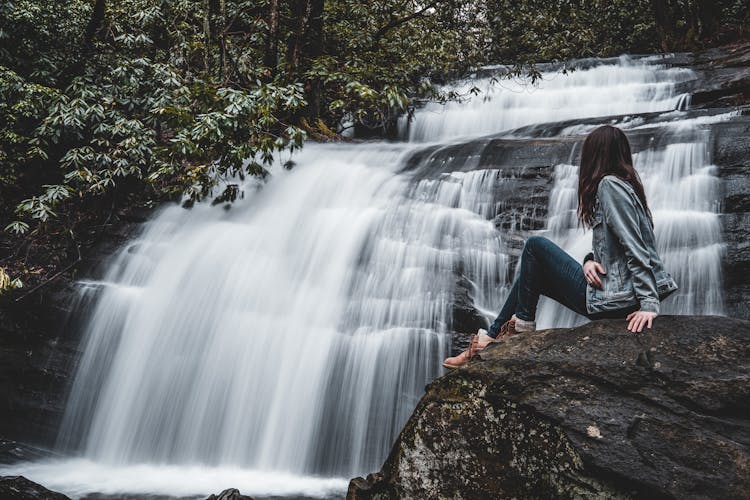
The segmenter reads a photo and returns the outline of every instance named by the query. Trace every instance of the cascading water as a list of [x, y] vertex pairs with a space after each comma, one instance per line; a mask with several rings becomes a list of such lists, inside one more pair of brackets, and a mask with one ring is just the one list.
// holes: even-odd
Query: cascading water
[[411, 141], [450, 141], [456, 138], [490, 134], [530, 125], [593, 117], [664, 111], [676, 109], [682, 105], [685, 95], [674, 92], [677, 84], [695, 78], [691, 70], [683, 69], [659, 70], [624, 56], [583, 70], [577, 70], [564, 75], [558, 72], [544, 73], [540, 86], [536, 87], [524, 79], [499, 79], [494, 76], [471, 78], [453, 85], [448, 89], [460, 95], [471, 95], [473, 87], [481, 90], [480, 95], [465, 102], [431, 103], [426, 105], [415, 121], [408, 126], [408, 136]]
[[[687, 98], [675, 91], [676, 85], [693, 77], [689, 70], [664, 68], [624, 58], [565, 75], [546, 73], [538, 88], [477, 78], [457, 85], [458, 90], [476, 85], [486, 91], [469, 102], [426, 106], [403, 131], [412, 142], [433, 142], [420, 161], [409, 161], [429, 146], [415, 144], [307, 145], [290, 172], [277, 167], [268, 183], [244, 185], [245, 197], [226, 211], [202, 203], [189, 210], [168, 206], [114, 260], [102, 281], [82, 283], [83, 292], [97, 297], [86, 326], [82, 354], [60, 435], [62, 449], [78, 451], [82, 458], [15, 466], [14, 471], [75, 496], [91, 491], [204, 495], [233, 485], [250, 495], [340, 495], [349, 477], [377, 470], [429, 381], [442, 372], [441, 361], [450, 349], [456, 288], [460, 279], [469, 282], [474, 309], [490, 321], [504, 300], [512, 273], [508, 243], [492, 222], [502, 204], [495, 191], [504, 169], [476, 169], [486, 141], [473, 141], [473, 153], [461, 159], [439, 155], [456, 137], [506, 133], [508, 140], [534, 142], [508, 129], [533, 124], [542, 132], [546, 122], [676, 110]], [[707, 153], [705, 134], [691, 125], [671, 126], [635, 157], [654, 211], [661, 253], [682, 289], [665, 307], [668, 312], [721, 313], [722, 306], [718, 282], [721, 251], [716, 181]], [[590, 237], [575, 228], [576, 166], [562, 163], [555, 168], [546, 233], [581, 258], [590, 245]], [[547, 303], [540, 308], [542, 326], [565, 325], [581, 320]], [[577, 136], [584, 130], [572, 127], [561, 133]], [[570, 140], [570, 158], [574, 159], [576, 140]]]

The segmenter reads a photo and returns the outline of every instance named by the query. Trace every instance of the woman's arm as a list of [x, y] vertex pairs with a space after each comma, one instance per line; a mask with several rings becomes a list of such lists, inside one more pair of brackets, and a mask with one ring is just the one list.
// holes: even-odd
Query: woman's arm
[[659, 314], [659, 299], [657, 289], [656, 280], [650, 260], [650, 253], [643, 239], [640, 228], [638, 211], [643, 209], [636, 202], [626, 188], [615, 181], [605, 178], [599, 183], [598, 194], [605, 216], [605, 221], [621, 243], [627, 258], [627, 264], [632, 276], [635, 293], [640, 305], [640, 311]]

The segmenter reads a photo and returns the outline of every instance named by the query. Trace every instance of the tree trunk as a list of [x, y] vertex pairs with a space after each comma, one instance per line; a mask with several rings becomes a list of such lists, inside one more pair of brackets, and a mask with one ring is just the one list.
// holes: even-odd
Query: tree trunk
[[[308, 26], [305, 48], [305, 54], [306, 64], [309, 65], [312, 60], [323, 55], [324, 41], [324, 15], [325, 0], [310, 0], [310, 4]], [[315, 120], [320, 116], [321, 112], [322, 85], [319, 80], [314, 79], [309, 82], [307, 94], [308, 110], [307, 114], [310, 120]]]
[[[289, 40], [287, 48], [287, 57], [290, 75], [299, 75], [305, 72], [311, 65], [312, 60], [323, 55], [324, 47], [324, 16], [325, 0], [292, 0], [290, 5], [293, 21], [293, 33]], [[305, 82], [305, 95], [308, 105], [305, 113], [308, 120], [314, 120], [320, 117], [322, 85], [318, 80], [312, 79]]]
[[227, 78], [227, 59], [226, 32], [227, 28], [226, 11], [226, 0], [219, 0], [219, 14], [218, 27], [220, 50], [220, 69], [222, 82]]
[[325, 0], [310, 0], [308, 27], [306, 49], [306, 56], [310, 58], [315, 58], [321, 56], [323, 52], [323, 43], [324, 15]]
[[269, 69], [271, 78], [275, 75], [278, 62], [278, 48], [279, 26], [279, 0], [270, 0], [269, 5], [269, 11], [267, 24], [268, 30], [265, 47], [265, 52], [263, 60], [263, 65]]
[[310, 0], [290, 0], [290, 7], [292, 22], [292, 34], [288, 40], [287, 51], [287, 60], [289, 67], [289, 74], [294, 75], [301, 71], [300, 70], [302, 62], [303, 48], [308, 21], [310, 13]]
[[82, 44], [84, 53], [88, 53], [92, 48], [94, 40], [101, 29], [105, 16], [106, 4], [106, 0], [96, 0], [91, 16], [84, 35], [83, 44]]
[[696, 0], [697, 15], [700, 26], [700, 34], [701, 38], [710, 38], [716, 34], [720, 19], [720, 6], [716, 5], [716, 2], [712, 0]]
[[674, 35], [674, 20], [667, 0], [651, 0], [652, 11], [654, 16], [658, 35], [660, 39], [660, 45], [662, 50], [666, 52], [670, 51], [672, 47], [672, 39]]
[[106, 0], [96, 0], [89, 21], [83, 34], [80, 47], [80, 51], [76, 54], [72, 54], [70, 62], [60, 73], [58, 80], [58, 84], [61, 88], [65, 88], [78, 76], [82, 75], [85, 71], [88, 61], [94, 50], [94, 41], [100, 34], [104, 23], [106, 10]]
[[204, 69], [206, 73], [209, 73], [211, 66], [211, 34], [210, 11], [210, 4], [209, 0], [203, 0], [203, 15], [204, 47]]

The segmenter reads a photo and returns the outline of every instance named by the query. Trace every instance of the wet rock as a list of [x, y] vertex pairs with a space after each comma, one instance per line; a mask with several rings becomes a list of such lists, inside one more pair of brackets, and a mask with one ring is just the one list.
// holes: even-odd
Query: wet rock
[[703, 88], [697, 89], [693, 94], [691, 100], [691, 105], [701, 107], [737, 106], [747, 104], [750, 100], [750, 67], [745, 68], [722, 68], [714, 70], [705, 71], [701, 80], [704, 82], [711, 82], [712, 84]]
[[60, 325], [65, 322], [66, 312], [57, 307], [55, 299], [40, 303], [35, 302], [31, 305], [18, 305], [14, 308], [0, 308], [0, 416], [0, 436], [14, 440], [44, 446], [51, 446], [54, 442], [58, 422], [62, 413], [66, 385], [75, 357], [77, 338], [71, 338], [60, 331]]
[[[76, 281], [86, 277], [99, 277], [105, 272], [111, 255], [135, 233], [142, 228], [142, 224], [123, 217], [109, 224], [90, 248], [81, 248], [81, 260], [74, 266], [35, 290], [28, 290], [20, 297], [0, 296], [0, 416], [0, 438], [21, 442], [42, 447], [52, 447], [56, 439], [58, 427], [63, 413], [68, 384], [77, 358], [81, 333], [80, 320], [89, 310], [91, 303], [80, 295]], [[145, 220], [146, 212], [133, 210], [135, 220]]]
[[238, 489], [232, 488], [223, 491], [217, 495], [213, 494], [209, 496], [206, 500], [253, 500], [251, 496], [242, 495]]
[[741, 318], [750, 318], [750, 241], [747, 236], [750, 232], [750, 213], [745, 212], [741, 213], [721, 214], [721, 223], [726, 249], [722, 267], [723, 271], [724, 295], [726, 313], [731, 316]]
[[453, 172], [465, 172], [475, 170], [497, 170], [492, 197], [495, 207], [493, 222], [498, 229], [504, 233], [504, 238], [510, 244], [512, 256], [519, 253], [525, 239], [531, 231], [545, 229], [549, 196], [553, 183], [554, 165], [569, 162], [576, 147], [577, 138], [564, 137], [562, 138], [512, 139], [486, 138], [465, 143], [439, 147], [433, 146], [415, 152], [406, 162], [405, 170], [412, 170], [417, 179], [434, 179]]
[[389, 490], [389, 486], [385, 476], [381, 473], [370, 474], [365, 478], [358, 477], [351, 480], [347, 492], [347, 500], [363, 500], [378, 499], [382, 500], [399, 498], [395, 491]]
[[528, 179], [547, 178], [549, 167], [561, 163], [568, 163], [579, 139], [573, 137], [507, 139], [503, 138], [487, 137], [466, 142], [439, 146], [428, 146], [413, 153], [405, 162], [404, 171], [413, 171], [417, 178], [437, 178], [443, 174], [454, 172], [464, 172], [485, 169], [500, 169], [502, 177]]
[[741, 116], [729, 122], [715, 124], [711, 127], [713, 139], [713, 161], [719, 168], [719, 176], [722, 182], [722, 193], [721, 224], [726, 250], [723, 262], [723, 277], [725, 294], [726, 314], [735, 317], [750, 319], [750, 241], [747, 236], [750, 232], [750, 116]]
[[54, 452], [44, 449], [39, 448], [22, 443], [5, 439], [0, 439], [0, 464], [11, 464], [24, 461], [34, 461], [57, 456]]
[[[750, 116], [744, 115], [735, 118], [729, 121], [713, 124], [711, 128], [713, 133], [713, 162], [721, 167], [721, 177], [730, 180], [748, 180], [747, 174], [750, 169]], [[727, 194], [734, 195], [742, 193], [741, 187], [737, 188]], [[732, 212], [736, 207], [730, 206], [724, 208]], [[750, 205], [745, 202], [743, 206], [745, 210]]]
[[695, 71], [698, 76], [697, 80], [685, 83], [678, 90], [692, 93], [691, 106], [704, 108], [715, 107], [736, 106], [750, 103], [750, 42], [741, 43], [710, 49], [695, 53], [678, 54], [665, 58], [665, 62], [672, 65], [689, 67]]
[[[488, 320], [478, 312], [474, 306], [473, 296], [474, 286], [465, 276], [460, 276], [457, 281], [457, 286], [453, 296], [451, 322], [449, 326], [450, 330], [454, 332], [461, 332], [467, 334], [475, 333], [480, 328], [488, 328]], [[469, 337], [465, 335], [455, 335], [453, 338], [452, 352], [459, 352], [467, 347]]]
[[196, 500], [196, 496], [179, 496], [165, 495], [139, 494], [129, 494], [125, 493], [113, 494], [92, 493], [82, 496], [80, 500]]
[[[196, 500], [196, 495], [184, 496], [142, 494], [110, 494], [92, 493], [83, 497], [81, 500]], [[242, 495], [238, 489], [232, 488], [223, 491], [217, 495], [212, 493], [206, 500], [253, 500], [251, 496]], [[299, 500], [308, 500], [300, 498]]]
[[550, 161], [548, 166], [534, 167], [528, 166], [521, 168], [501, 167], [501, 175], [495, 186], [495, 198], [497, 202], [497, 214], [493, 221], [496, 227], [508, 237], [508, 241], [512, 243], [513, 235], [521, 235], [521, 241], [532, 231], [544, 229], [547, 223], [549, 195], [553, 185], [554, 162]]
[[482, 151], [478, 166], [480, 168], [505, 168], [512, 167], [513, 176], [523, 178], [535, 178], [545, 175], [546, 166], [562, 163], [569, 163], [578, 138], [567, 136], [569, 137], [524, 139], [491, 139]]
[[0, 478], [0, 497], [4, 500], [71, 500], [67, 496], [47, 489], [40, 485], [29, 480], [22, 476], [4, 476]]
[[750, 488], [750, 321], [714, 317], [659, 317], [652, 331], [636, 336], [626, 331], [621, 321], [594, 322], [578, 328], [551, 330], [511, 338], [489, 347], [471, 364], [434, 381], [402, 432], [379, 475], [351, 481], [348, 499], [426, 498], [745, 498]]

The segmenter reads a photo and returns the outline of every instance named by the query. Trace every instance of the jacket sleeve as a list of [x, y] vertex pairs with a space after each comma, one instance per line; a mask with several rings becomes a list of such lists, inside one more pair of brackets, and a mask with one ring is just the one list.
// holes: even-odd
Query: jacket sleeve
[[600, 183], [598, 190], [598, 196], [603, 208], [606, 222], [623, 247], [627, 260], [627, 265], [631, 273], [636, 297], [640, 304], [640, 310], [659, 314], [660, 304], [657, 288], [656, 280], [650, 260], [650, 254], [641, 234], [639, 211], [643, 210], [626, 188], [617, 182], [604, 178]]

